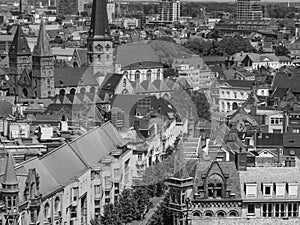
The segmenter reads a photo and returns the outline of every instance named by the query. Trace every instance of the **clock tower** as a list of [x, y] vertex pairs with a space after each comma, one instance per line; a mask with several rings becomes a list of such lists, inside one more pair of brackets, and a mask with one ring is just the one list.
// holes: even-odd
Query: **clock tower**
[[93, 73], [97, 80], [100, 87], [105, 77], [109, 73], [114, 73], [113, 44], [112, 37], [110, 36], [107, 12], [106, 0], [93, 0], [92, 12], [91, 23], [88, 40], [87, 39], [88, 47], [87, 45], [88, 51], [87, 55], [88, 59], [88, 63], [93, 69]]

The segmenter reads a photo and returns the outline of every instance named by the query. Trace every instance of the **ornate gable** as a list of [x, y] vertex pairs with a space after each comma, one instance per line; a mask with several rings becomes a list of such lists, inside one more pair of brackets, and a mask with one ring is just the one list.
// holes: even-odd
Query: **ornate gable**
[[39, 185], [40, 181], [39, 180], [39, 176], [36, 171], [36, 169], [29, 169], [25, 185], [24, 196], [25, 199], [29, 201], [29, 207], [32, 206], [39, 206], [41, 203], [41, 194], [39, 190]]

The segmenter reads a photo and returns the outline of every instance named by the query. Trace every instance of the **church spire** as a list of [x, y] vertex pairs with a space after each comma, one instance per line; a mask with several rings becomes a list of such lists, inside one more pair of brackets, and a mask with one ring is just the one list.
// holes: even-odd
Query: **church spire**
[[9, 55], [30, 55], [31, 53], [27, 40], [23, 31], [21, 25], [18, 25], [12, 42], [11, 46], [9, 50]]
[[107, 9], [107, 5], [106, 1], [108, 0], [93, 0], [92, 13], [91, 21], [90, 32], [89, 37], [95, 39], [110, 39], [109, 26], [108, 22]]
[[49, 38], [48, 34], [47, 34], [43, 19], [41, 21], [38, 37], [36, 46], [35, 46], [33, 51], [33, 55], [40, 56], [51, 56], [51, 48], [49, 42], [50, 41]]
[[18, 185], [18, 182], [15, 169], [14, 166], [14, 161], [13, 157], [11, 153], [8, 153], [8, 156], [6, 165], [2, 182], [3, 187], [12, 186]]

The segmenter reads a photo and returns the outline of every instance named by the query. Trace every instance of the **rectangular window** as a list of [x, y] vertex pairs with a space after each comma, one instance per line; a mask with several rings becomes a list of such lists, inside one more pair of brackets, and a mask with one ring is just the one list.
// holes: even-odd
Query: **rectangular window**
[[297, 197], [298, 189], [298, 184], [296, 183], [289, 183], [288, 186], [288, 195], [291, 197]]
[[285, 197], [286, 186], [285, 183], [277, 183], [276, 186], [276, 196], [277, 198], [281, 198]]
[[73, 201], [77, 201], [79, 193], [79, 189], [80, 188], [76, 187], [74, 188], [73, 189]]
[[253, 197], [256, 197], [257, 193], [257, 184], [246, 184], [246, 197], [251, 197], [249, 198]]
[[74, 205], [74, 207], [70, 207], [70, 218], [76, 218], [77, 216], [77, 209]]
[[248, 207], [247, 214], [250, 215], [254, 215], [255, 211], [255, 209], [254, 204], [249, 204]]
[[290, 217], [298, 217], [298, 204], [296, 203], [288, 203], [287, 206], [287, 216]]
[[264, 184], [263, 187], [263, 196], [266, 197], [271, 197], [272, 195], [272, 184]]
[[138, 161], [142, 161], [142, 154], [138, 154]]
[[100, 194], [100, 185], [95, 185], [94, 187], [95, 195]]
[[283, 203], [276, 203], [275, 206], [275, 217], [285, 217], [285, 204]]
[[263, 211], [262, 216], [265, 217], [272, 217], [273, 215], [273, 205], [271, 204], [263, 204]]

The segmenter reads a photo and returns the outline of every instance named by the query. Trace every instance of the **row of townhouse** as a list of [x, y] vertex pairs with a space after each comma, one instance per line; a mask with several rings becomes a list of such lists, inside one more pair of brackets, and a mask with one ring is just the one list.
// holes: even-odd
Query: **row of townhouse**
[[127, 143], [118, 133], [111, 123], [107, 123], [99, 127], [95, 128], [71, 142], [60, 147], [54, 150], [42, 157], [36, 157], [21, 163], [16, 166], [11, 152], [6, 158], [1, 158], [1, 187], [0, 191], [1, 197], [1, 206], [3, 209], [0, 214], [0, 224], [15, 223], [18, 221], [23, 224], [86, 224], [95, 217], [100, 216], [102, 208], [105, 203], [113, 203], [119, 194], [123, 189], [132, 185], [132, 177], [136, 176], [136, 171], [135, 167], [138, 160], [138, 155], [134, 154], [132, 150], [128, 149]]

